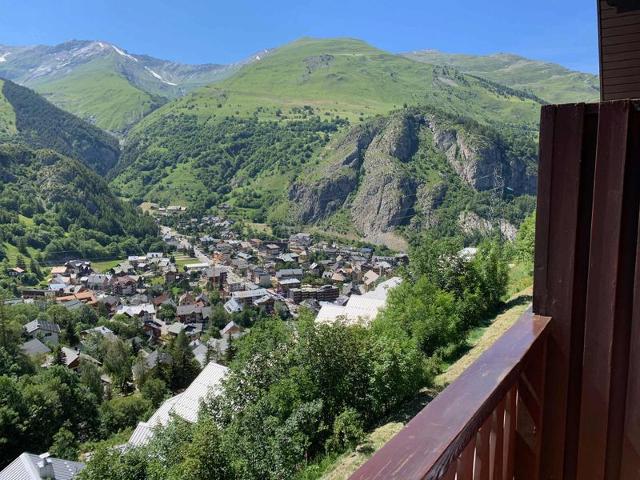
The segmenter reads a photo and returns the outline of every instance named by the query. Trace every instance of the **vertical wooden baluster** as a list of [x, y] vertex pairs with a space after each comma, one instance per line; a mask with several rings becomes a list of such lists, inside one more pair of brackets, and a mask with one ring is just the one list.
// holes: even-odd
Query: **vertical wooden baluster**
[[502, 480], [513, 480], [515, 465], [516, 422], [517, 394], [517, 387], [515, 386], [507, 393], [505, 409], [505, 428], [503, 454], [503, 469]]
[[474, 453], [475, 451], [475, 438], [473, 438], [465, 448], [461, 454], [457, 462], [457, 480], [473, 480]]
[[505, 411], [505, 398], [503, 398], [494, 411], [492, 417], [491, 450], [490, 460], [491, 469], [490, 476], [492, 480], [502, 480], [503, 476], [503, 451], [504, 433]]
[[545, 378], [546, 341], [532, 349], [528, 361], [520, 375], [518, 391], [518, 408], [516, 456], [516, 477], [523, 480], [527, 479], [536, 480], [540, 477], [539, 473], [541, 449], [541, 438], [543, 418]]
[[485, 421], [476, 436], [476, 450], [474, 470], [474, 480], [489, 480], [490, 466], [489, 467], [490, 459], [490, 440], [492, 416], [490, 415]]
[[457, 461], [453, 461], [449, 466], [446, 472], [441, 478], [441, 480], [455, 480], [457, 467]]

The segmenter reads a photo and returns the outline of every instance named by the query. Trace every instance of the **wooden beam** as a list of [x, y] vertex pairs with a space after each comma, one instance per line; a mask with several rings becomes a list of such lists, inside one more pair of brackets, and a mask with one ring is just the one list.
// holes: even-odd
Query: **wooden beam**
[[538, 201], [536, 227], [536, 249], [534, 271], [534, 312], [553, 317], [547, 349], [546, 400], [544, 404], [542, 442], [543, 448], [540, 467], [541, 478], [575, 479], [575, 471], [582, 356], [582, 339], [588, 265], [593, 173], [598, 112], [579, 105], [543, 106], [541, 122], [539, 172], [538, 177]]
[[[638, 242], [636, 250], [634, 295], [629, 355], [629, 367], [627, 385], [627, 395], [624, 428], [622, 443], [621, 478], [640, 478], [640, 357], [640, 242]], [[640, 230], [638, 236], [640, 239]]]

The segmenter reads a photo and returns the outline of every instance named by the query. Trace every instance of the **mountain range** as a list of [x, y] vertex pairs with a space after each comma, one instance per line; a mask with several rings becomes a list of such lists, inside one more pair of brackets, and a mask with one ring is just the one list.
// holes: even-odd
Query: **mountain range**
[[[524, 216], [532, 210], [535, 191], [536, 140], [540, 106], [549, 102], [591, 101], [597, 96], [597, 77], [565, 69], [560, 66], [504, 54], [481, 57], [418, 51], [400, 55], [382, 51], [358, 39], [302, 39], [231, 65], [184, 65], [132, 54], [108, 42], [71, 41], [54, 47], [0, 47], [0, 77], [6, 78], [0, 97], [0, 136], [38, 148], [49, 147], [80, 160], [108, 178], [114, 193], [133, 202], [181, 203], [202, 212], [223, 206], [231, 216], [274, 225], [315, 225], [323, 230], [394, 245], [423, 228], [478, 237], [497, 227], [510, 236]], [[15, 99], [30, 97], [25, 106]], [[72, 125], [72, 134], [62, 127]]]
[[0, 76], [33, 89], [58, 106], [106, 130], [117, 133], [122, 133], [148, 113], [170, 99], [176, 98], [198, 87], [226, 78], [234, 73], [244, 64], [252, 61], [269, 52], [262, 52], [232, 65], [205, 64], [201, 65], [189, 65], [157, 59], [147, 55], [134, 55], [111, 43], [100, 41], [82, 41], [74, 40], [54, 46], [41, 46], [17, 47], [0, 45]]

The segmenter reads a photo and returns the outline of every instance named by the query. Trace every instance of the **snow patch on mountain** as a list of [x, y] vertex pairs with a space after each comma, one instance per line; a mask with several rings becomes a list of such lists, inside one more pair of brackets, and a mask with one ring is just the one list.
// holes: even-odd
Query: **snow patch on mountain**
[[177, 84], [172, 82], [170, 82], [162, 78], [161, 76], [151, 69], [149, 67], [145, 66], [144, 68], [153, 76], [157, 79], [166, 84], [173, 86], [177, 86]]
[[111, 45], [114, 50], [119, 54], [136, 62], [138, 62], [138, 59], [129, 54], [128, 54], [114, 45]]
[[5, 53], [1, 53], [0, 56], [0, 63], [2, 63], [7, 61], [6, 57], [11, 54], [9, 53], [11, 52], [7, 52]]

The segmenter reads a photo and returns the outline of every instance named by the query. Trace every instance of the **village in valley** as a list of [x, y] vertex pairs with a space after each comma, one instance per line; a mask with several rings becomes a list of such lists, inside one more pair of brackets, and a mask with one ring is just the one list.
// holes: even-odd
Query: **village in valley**
[[[175, 414], [190, 422], [196, 422], [200, 400], [220, 390], [234, 352], [233, 342], [249, 332], [258, 319], [275, 314], [284, 320], [297, 318], [305, 308], [318, 322], [368, 325], [385, 305], [389, 289], [402, 282], [396, 271], [409, 261], [406, 254], [376, 255], [373, 247], [358, 247], [319, 240], [306, 233], [295, 233], [284, 239], [243, 238], [233, 220], [213, 215], [191, 218], [184, 207], [155, 208], [153, 214], [160, 225], [165, 251], [140, 253], [118, 261], [92, 263], [84, 259], [73, 259], [52, 267], [46, 280], [38, 286], [21, 288], [22, 298], [7, 300], [5, 304], [57, 304], [72, 312], [84, 311], [99, 319], [95, 326], [82, 331], [74, 344], [64, 340], [60, 325], [50, 320], [34, 319], [24, 325], [22, 352], [41, 366], [63, 365], [79, 373], [83, 364], [92, 363], [99, 371], [105, 397], [135, 391], [141, 377], [175, 362], [167, 346], [180, 337], [185, 338], [201, 371], [185, 390], [164, 401], [147, 422], [139, 422], [126, 445], [139, 446], [148, 442], [156, 426], [168, 424], [171, 415]], [[137, 356], [127, 385], [114, 388], [112, 377], [93, 354], [97, 345], [116, 341], [124, 341]], [[20, 277], [21, 269], [12, 269], [11, 275]]]

